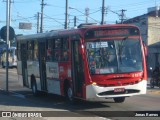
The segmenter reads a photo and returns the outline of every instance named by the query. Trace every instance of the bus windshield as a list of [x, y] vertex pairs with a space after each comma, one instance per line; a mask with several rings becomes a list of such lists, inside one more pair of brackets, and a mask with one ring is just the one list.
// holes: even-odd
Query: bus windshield
[[89, 42], [86, 42], [87, 54], [90, 72], [92, 74], [101, 74], [118, 73], [143, 71], [142, 62], [142, 55], [141, 51], [140, 40], [139, 39], [135, 39], [126, 37], [124, 39], [120, 40], [100, 40], [100, 39]]

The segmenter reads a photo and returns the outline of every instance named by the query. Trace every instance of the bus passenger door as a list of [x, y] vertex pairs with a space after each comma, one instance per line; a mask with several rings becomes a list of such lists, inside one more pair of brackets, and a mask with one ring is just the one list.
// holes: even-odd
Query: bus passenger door
[[40, 71], [40, 76], [41, 90], [43, 91], [47, 91], [47, 87], [46, 74], [46, 43], [44, 42], [39, 42], [39, 48], [38, 46], [39, 50], [39, 71], [40, 69], [39, 73]]
[[20, 47], [21, 47], [21, 54], [22, 68], [22, 72], [23, 82], [23, 86], [29, 87], [28, 79], [27, 66], [27, 44], [26, 43], [22, 43]]
[[82, 56], [80, 51], [80, 47], [81, 45], [80, 40], [73, 40], [71, 44], [72, 45], [71, 50], [72, 48], [72, 71], [73, 87], [74, 95], [78, 97], [82, 97], [83, 95], [83, 91], [84, 75], [84, 68]]

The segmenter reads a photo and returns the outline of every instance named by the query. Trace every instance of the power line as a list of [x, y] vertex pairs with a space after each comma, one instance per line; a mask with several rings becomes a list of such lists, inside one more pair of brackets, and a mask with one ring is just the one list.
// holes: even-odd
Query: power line
[[27, 20], [30, 19], [34, 18], [35, 20], [35, 17], [29, 17], [27, 18], [21, 17], [21, 19], [12, 19], [12, 21], [18, 21], [23, 20], [29, 21], [31, 20]]
[[[86, 14], [75, 8], [69, 7], [69, 9], [73, 9], [85, 16], [86, 16]], [[88, 15], [88, 19], [89, 18], [95, 21], [95, 22], [100, 23], [100, 22], [96, 20]]]
[[49, 18], [62, 25], [65, 25], [63, 24], [55, 19], [56, 18], [53, 18], [45, 14], [44, 15]]
[[89, 15], [94, 14], [101, 11], [100, 9], [98, 10], [96, 10], [96, 11], [89, 14]]

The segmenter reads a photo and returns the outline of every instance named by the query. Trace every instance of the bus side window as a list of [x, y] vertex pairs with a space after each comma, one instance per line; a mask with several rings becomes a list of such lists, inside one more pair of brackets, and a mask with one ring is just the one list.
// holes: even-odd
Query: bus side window
[[69, 59], [69, 55], [68, 51], [69, 45], [68, 38], [66, 37], [62, 39], [62, 47], [63, 51], [62, 52], [62, 61], [68, 61]]
[[61, 55], [62, 43], [62, 39], [58, 38], [56, 38], [54, 42], [56, 42], [54, 44], [54, 48], [53, 53], [54, 61], [61, 61]]
[[38, 41], [35, 41], [34, 44], [34, 60], [38, 60]]
[[68, 51], [65, 51], [64, 49], [62, 56], [62, 60], [64, 61], [68, 61]]
[[33, 60], [33, 58], [34, 46], [33, 47], [34, 42], [33, 41], [29, 41], [31, 42], [28, 42], [28, 60]]
[[53, 60], [56, 61], [68, 61], [69, 57], [68, 56], [68, 47], [69, 49], [68, 38], [66, 37], [62, 38], [57, 38], [53, 40], [53, 49], [54, 47], [53, 52]]
[[57, 39], [55, 39], [55, 49], [60, 49], [62, 45], [61, 44], [61, 39], [59, 38]]
[[69, 47], [69, 45], [68, 38], [63, 38], [63, 49], [68, 49]]
[[54, 60], [56, 61], [60, 61], [61, 59], [61, 54], [59, 50], [55, 50], [54, 53]]
[[52, 61], [53, 59], [53, 54], [52, 56], [53, 52], [53, 39], [49, 39], [47, 45], [47, 52], [46, 50], [47, 54], [47, 61]]

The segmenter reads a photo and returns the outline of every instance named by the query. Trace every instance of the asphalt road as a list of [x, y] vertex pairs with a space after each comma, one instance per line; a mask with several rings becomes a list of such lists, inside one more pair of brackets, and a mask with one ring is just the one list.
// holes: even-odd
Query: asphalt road
[[[0, 69], [0, 89], [1, 87], [0, 94], [0, 111], [33, 111], [40, 111], [45, 118], [38, 118], [41, 119], [53, 119], [53, 117], [47, 117], [47, 115], [56, 117], [56, 119], [71, 119], [76, 120], [87, 119], [87, 120], [91, 119], [93, 120], [112, 119], [114, 120], [133, 119], [132, 117], [120, 117], [121, 116], [126, 116], [131, 114], [132, 115], [139, 111], [156, 111], [155, 114], [159, 111], [160, 111], [160, 106], [159, 102], [160, 98], [160, 89], [158, 88], [150, 89], [148, 86], [147, 94], [145, 95], [129, 97], [124, 103], [116, 103], [111, 99], [107, 99], [106, 102], [101, 103], [97, 102], [86, 102], [82, 101], [78, 104], [76, 105], [72, 105], [66, 102], [63, 97], [58, 96], [49, 94], [48, 95], [44, 94], [40, 94], [38, 97], [33, 96], [30, 89], [20, 86], [16, 72], [16, 69], [9, 69], [9, 92], [5, 91], [6, 87], [5, 82], [6, 84], [6, 78], [5, 69]], [[152, 119], [151, 117], [134, 117], [134, 119]], [[154, 117], [154, 119], [159, 119], [159, 117]], [[113, 114], [114, 114], [119, 117], [112, 117], [115, 116]], [[20, 119], [22, 118], [17, 118]]]

